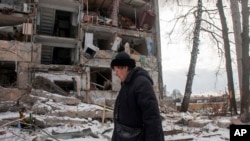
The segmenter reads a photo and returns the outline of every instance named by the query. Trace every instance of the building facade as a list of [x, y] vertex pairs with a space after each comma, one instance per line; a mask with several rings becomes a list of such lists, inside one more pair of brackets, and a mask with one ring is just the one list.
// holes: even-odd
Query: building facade
[[16, 87], [22, 89], [32, 88], [43, 89], [53, 92], [58, 92], [65, 95], [75, 95], [80, 98], [85, 102], [92, 103], [101, 98], [110, 99], [115, 99], [120, 87], [120, 83], [110, 68], [110, 62], [119, 50], [124, 50], [132, 56], [136, 61], [136, 65], [145, 68], [153, 78], [155, 90], [158, 98], [161, 99], [163, 94], [162, 89], [161, 53], [160, 36], [159, 17], [158, 0], [0, 0], [0, 82], [0, 86], [7, 87]]

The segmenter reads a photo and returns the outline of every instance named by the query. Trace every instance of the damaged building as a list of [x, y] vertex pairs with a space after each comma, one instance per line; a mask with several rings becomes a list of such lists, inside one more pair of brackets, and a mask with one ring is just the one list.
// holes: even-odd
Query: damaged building
[[161, 55], [158, 4], [158, 0], [0, 0], [0, 87], [24, 89], [30, 88], [41, 89], [51, 92], [55, 92], [64, 95], [73, 95], [87, 103], [94, 103], [98, 98], [115, 99], [120, 87], [119, 79], [115, 75], [110, 66], [111, 61], [118, 51], [124, 50], [132, 56], [136, 61], [136, 65], [147, 69], [154, 82], [154, 88], [158, 99], [162, 99]]

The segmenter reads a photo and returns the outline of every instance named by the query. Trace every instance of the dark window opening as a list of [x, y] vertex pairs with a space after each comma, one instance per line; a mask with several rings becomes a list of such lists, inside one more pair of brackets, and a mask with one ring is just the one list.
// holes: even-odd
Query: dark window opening
[[[92, 44], [97, 47], [101, 50], [110, 50], [112, 46], [113, 41], [114, 43], [114, 38], [115, 38], [113, 34], [112, 33], [104, 32], [96, 32], [92, 33], [85, 33], [85, 45], [89, 45]], [[107, 36], [108, 35], [110, 36]]]
[[68, 65], [72, 65], [71, 56], [71, 49], [67, 48], [54, 47], [50, 46], [42, 46], [41, 60], [41, 64], [55, 64]]
[[148, 55], [151, 53], [151, 48], [147, 47], [146, 39], [144, 38], [136, 38], [127, 36], [123, 36], [121, 37], [122, 39], [122, 47], [125, 47], [126, 44], [128, 44], [130, 48], [130, 51], [132, 54], [143, 55], [147, 56]]
[[0, 86], [7, 87], [15, 87], [16, 85], [17, 77], [17, 73], [15, 71], [15, 62], [10, 62], [0, 61]]
[[55, 81], [53, 82], [65, 91], [68, 92], [72, 91], [76, 91], [76, 83], [75, 85], [73, 81]]
[[[11, 41], [12, 40], [23, 41], [24, 39], [24, 35], [22, 33], [22, 25], [20, 24], [21, 25], [12, 26], [8, 26], [4, 27], [1, 29], [0, 30], [0, 39], [3, 40]], [[28, 37], [27, 40], [29, 39]]]
[[41, 64], [52, 64], [53, 51], [53, 47], [49, 46], [42, 46], [41, 57]]
[[89, 0], [88, 5], [84, 5], [84, 8], [86, 9], [83, 9], [86, 14], [84, 14], [84, 19], [83, 21], [88, 23], [97, 24], [111, 24], [111, 20], [112, 21], [110, 18], [112, 8], [111, 10], [111, 7], [112, 1], [108, 1], [104, 0], [102, 2], [100, 1], [90, 1]]
[[54, 47], [53, 53], [52, 64], [56, 64], [67, 65], [72, 65], [71, 58], [71, 49], [67, 48], [64, 48]]
[[111, 90], [112, 86], [111, 79], [111, 69], [103, 68], [91, 68], [91, 76], [90, 80], [91, 90]]
[[111, 11], [107, 8], [100, 8], [99, 11], [100, 16], [104, 18], [110, 17], [109, 16]]
[[123, 28], [135, 29], [146, 30], [151, 30], [152, 26], [154, 25], [155, 17], [155, 13], [151, 8], [151, 6], [143, 2], [143, 3], [136, 5], [134, 5], [131, 3], [132, 1], [128, 2], [122, 2], [120, 6], [119, 7], [119, 26]]
[[97, 45], [95, 46], [98, 46], [100, 50], [110, 50], [110, 44], [111, 44], [108, 40], [102, 39], [97, 39], [97, 44], [96, 42]]
[[72, 25], [72, 13], [68, 12], [62, 11], [57, 10], [56, 12], [54, 26], [54, 30], [53, 34], [56, 36], [63, 37], [75, 37], [76, 28], [77, 27]]

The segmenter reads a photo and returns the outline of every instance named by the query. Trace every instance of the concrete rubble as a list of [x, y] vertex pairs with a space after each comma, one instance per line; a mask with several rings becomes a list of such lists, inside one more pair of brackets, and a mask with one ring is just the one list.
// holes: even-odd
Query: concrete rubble
[[[1, 109], [1, 112], [20, 112], [20, 109], [25, 108], [25, 119], [28, 124], [30, 121], [30, 112], [33, 118], [32, 126], [24, 126], [23, 129], [29, 128], [35, 132], [38, 129], [42, 130], [42, 129], [50, 127], [61, 126], [69, 123], [72, 125], [88, 125], [95, 124], [94, 121], [96, 120], [105, 124], [112, 124], [113, 108], [113, 104], [110, 105], [105, 102], [106, 106], [104, 107], [102, 102], [97, 102], [96, 104], [88, 104], [88, 106], [81, 100], [73, 95], [65, 96], [61, 94], [51, 93], [41, 89], [20, 90], [11, 88], [1, 88], [0, 95], [1, 103], [2, 107], [7, 107]], [[174, 102], [169, 100], [162, 100], [160, 103], [161, 114], [164, 125], [164, 134], [167, 136], [176, 136], [180, 134], [196, 134], [204, 137], [217, 136], [227, 139], [218, 131], [222, 129], [228, 130], [230, 124], [239, 124], [238, 120], [226, 115], [222, 120], [217, 116], [212, 117], [202, 113], [191, 112], [183, 113], [179, 113], [176, 109]], [[38, 136], [32, 141], [45, 140], [54, 137], [58, 139], [64, 139], [90, 136], [93, 138], [110, 138], [110, 133], [112, 130], [112, 126], [108, 126], [106, 130], [103, 134], [100, 132], [94, 132], [86, 127], [85, 130], [79, 131], [61, 132], [55, 131], [48, 133], [49, 135]], [[0, 120], [0, 126], [10, 122], [12, 123], [7, 126], [12, 126], [17, 128], [19, 116], [15, 117], [7, 118]], [[193, 139], [196, 137], [187, 136], [183, 136], [183, 140]], [[91, 105], [95, 108], [87, 108]]]

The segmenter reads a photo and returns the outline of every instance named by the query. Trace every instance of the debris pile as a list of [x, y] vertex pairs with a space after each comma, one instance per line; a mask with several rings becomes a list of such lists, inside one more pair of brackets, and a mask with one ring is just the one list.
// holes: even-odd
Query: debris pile
[[[113, 118], [113, 108], [106, 103], [113, 103], [104, 99], [98, 99], [95, 103], [97, 104], [88, 104], [83, 102], [79, 99], [72, 95], [64, 96], [63, 94], [59, 94], [37, 89], [22, 90], [11, 88], [1, 88], [0, 94], [1, 104], [1, 116], [7, 115], [0, 118], [0, 139], [4, 139], [11, 138], [17, 140], [21, 133], [26, 140], [38, 141], [53, 140], [67, 140], [75, 138], [84, 138], [97, 139], [103, 141], [110, 141], [113, 129], [112, 116]], [[169, 100], [160, 101], [160, 107], [163, 124], [165, 139], [169, 141], [184, 140], [192, 140], [202, 138], [209, 138], [207, 137], [219, 138], [223, 140], [229, 140], [229, 130], [228, 128], [231, 123], [238, 124], [237, 119], [229, 116], [225, 116], [222, 118], [219, 116], [210, 116], [204, 113], [199, 113], [191, 111], [184, 113], [177, 112], [174, 102]]]

